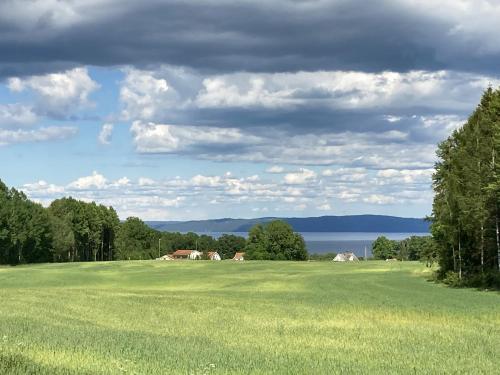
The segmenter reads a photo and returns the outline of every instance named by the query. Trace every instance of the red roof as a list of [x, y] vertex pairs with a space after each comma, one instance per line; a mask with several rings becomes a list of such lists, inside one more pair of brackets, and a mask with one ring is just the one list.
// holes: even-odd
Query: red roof
[[177, 250], [171, 255], [176, 256], [188, 256], [195, 250]]

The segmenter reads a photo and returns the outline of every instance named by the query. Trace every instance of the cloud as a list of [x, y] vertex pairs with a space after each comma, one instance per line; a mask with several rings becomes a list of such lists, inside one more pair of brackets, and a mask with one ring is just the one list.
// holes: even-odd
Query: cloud
[[67, 185], [71, 188], [79, 190], [83, 190], [92, 188], [101, 189], [105, 188], [107, 183], [107, 179], [101, 174], [95, 171], [94, 170], [91, 176], [81, 177]]
[[7, 128], [11, 129], [29, 127], [36, 123], [38, 119], [37, 115], [34, 113], [32, 107], [17, 103], [15, 104], [6, 104], [4, 105], [0, 104], [0, 128]]
[[103, 124], [100, 132], [98, 136], [98, 140], [100, 144], [105, 145], [111, 144], [110, 143], [113, 130], [113, 124], [108, 123], [104, 124]]
[[372, 194], [362, 200], [365, 201], [363, 202], [377, 204], [379, 205], [392, 204], [396, 203], [396, 199], [394, 198], [395, 197], [378, 194]]
[[[52, 200], [67, 195], [87, 201], [114, 206], [122, 219], [130, 215], [140, 216], [144, 219], [176, 220], [213, 217], [241, 216], [241, 212], [265, 212], [264, 208], [292, 216], [294, 212], [306, 212], [310, 215], [321, 215], [326, 211], [336, 214], [339, 207], [357, 207], [361, 204], [366, 208], [373, 207], [374, 212], [385, 206], [392, 207], [397, 204], [407, 207], [421, 207], [428, 204], [432, 194], [430, 188], [430, 177], [426, 171], [413, 172], [420, 179], [427, 179], [427, 183], [416, 183], [397, 178], [400, 174], [390, 171], [378, 173], [369, 171], [364, 179], [339, 179], [332, 177], [327, 184], [320, 178], [317, 170], [302, 169], [282, 176], [270, 174], [266, 179], [254, 175], [236, 176], [228, 173], [212, 175], [198, 174], [183, 178], [179, 177], [156, 180], [146, 177], [131, 179], [124, 177], [112, 179], [95, 170], [91, 175], [81, 177], [65, 185], [59, 185], [43, 181], [25, 184], [20, 187], [30, 197], [47, 205]], [[386, 178], [388, 183], [379, 183]]]
[[[196, 98], [196, 104], [202, 108], [246, 108], [259, 107], [271, 109], [290, 108], [305, 106], [319, 106], [334, 109], [372, 109], [382, 107], [401, 108], [425, 107], [430, 108], [463, 109], [464, 99], [472, 93], [485, 88], [489, 83], [500, 82], [491, 77], [439, 70], [441, 71], [411, 71], [402, 73], [391, 71], [377, 73], [354, 71], [329, 71], [278, 73], [237, 73], [207, 78], [203, 81], [204, 88], [200, 90]], [[386, 120], [393, 122], [398, 118], [390, 115]], [[449, 90], [452, 86], [455, 90]]]
[[[419, 141], [413, 141], [392, 132], [366, 133], [354, 133], [350, 132], [300, 135], [295, 135], [285, 131], [266, 129], [245, 130], [234, 128], [171, 125], [137, 122], [132, 123], [131, 131], [137, 151], [144, 154], [177, 154], [199, 159], [232, 162], [276, 163], [306, 165], [341, 165], [345, 168], [405, 169], [416, 168], [430, 168], [436, 160], [434, 143], [425, 138], [426, 144]], [[347, 170], [351, 179], [362, 179], [364, 175], [362, 170]], [[443, 123], [431, 125], [428, 131], [434, 134], [441, 134]]]
[[279, 174], [284, 172], [286, 170], [283, 167], [274, 165], [276, 166], [272, 166], [267, 169], [266, 170], [267, 173], [275, 174]]
[[36, 107], [37, 113], [56, 118], [64, 118], [78, 110], [92, 105], [89, 99], [90, 94], [101, 86], [88, 75], [87, 68], [79, 67], [67, 71], [42, 75], [36, 75], [22, 78], [16, 77], [9, 78], [8, 83], [9, 89], [13, 92], [21, 92], [26, 90], [30, 90], [35, 94], [37, 102]]
[[259, 142], [259, 138], [242, 132], [241, 130], [234, 128], [225, 128], [194, 126], [186, 126], [149, 123], [145, 123], [138, 121], [134, 121], [130, 129], [133, 136], [137, 151], [144, 153], [176, 153], [191, 150], [199, 150], [205, 148], [218, 148], [228, 146], [236, 147], [237, 146]]
[[63, 127], [50, 126], [31, 130], [25, 130], [21, 129], [13, 130], [8, 130], [0, 129], [0, 146], [4, 146], [13, 144], [37, 142], [41, 142], [59, 140], [67, 139], [77, 134], [78, 128], [65, 126]]
[[303, 184], [312, 180], [316, 178], [316, 173], [313, 171], [305, 168], [301, 168], [298, 172], [294, 172], [285, 174], [284, 179], [284, 181], [288, 184]]
[[331, 205], [329, 203], [325, 203], [320, 205], [317, 207], [318, 210], [323, 211], [331, 211], [332, 209]]
[[219, 72], [249, 71], [274, 72], [354, 69], [367, 72], [387, 70], [398, 71], [443, 69], [474, 72], [497, 72], [500, 50], [496, 36], [499, 30], [500, 5], [490, 0], [441, 1], [438, 5], [432, 0], [418, 1], [395, 0], [368, 2], [358, 0], [348, 1], [306, 1], [278, 0], [271, 3], [245, 0], [237, 4], [225, 0], [216, 2], [192, 0], [177, 2], [154, 1], [124, 3], [117, 0], [78, 0], [63, 3], [53, 0], [39, 0], [27, 9], [23, 0], [14, 0], [0, 3], [0, 21], [3, 31], [0, 47], [3, 59], [0, 68], [0, 75], [30, 75], [35, 71], [48, 71], [53, 64], [107, 66], [129, 64], [138, 67], [164, 63]]

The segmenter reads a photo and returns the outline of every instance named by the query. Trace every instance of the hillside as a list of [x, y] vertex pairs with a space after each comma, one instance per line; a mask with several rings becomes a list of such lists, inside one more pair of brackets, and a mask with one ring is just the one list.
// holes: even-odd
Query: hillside
[[[405, 218], [392, 216], [376, 215], [350, 215], [348, 216], [330, 216], [299, 218], [279, 218], [289, 223], [293, 227], [295, 231], [304, 232], [375, 232], [398, 233], [419, 233], [428, 232], [430, 224], [423, 219], [417, 218]], [[227, 218], [211, 220], [187, 221], [149, 221], [146, 223], [156, 230], [186, 232], [190, 231], [197, 232], [246, 232], [257, 223], [264, 223], [278, 218], [269, 217], [264, 218], [246, 219], [235, 219]]]

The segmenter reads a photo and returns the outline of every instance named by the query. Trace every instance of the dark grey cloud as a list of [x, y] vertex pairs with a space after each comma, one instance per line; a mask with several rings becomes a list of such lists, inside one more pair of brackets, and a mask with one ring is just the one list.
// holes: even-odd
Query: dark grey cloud
[[493, 3], [489, 11], [484, 9], [485, 0], [474, 2], [475, 8], [465, 11], [452, 1], [446, 1], [437, 9], [429, 0], [416, 3], [383, 0], [375, 1], [245, 1], [240, 2], [218, 1], [169, 1], [129, 2], [111, 0], [105, 1], [76, 1], [65, 3], [42, 0], [32, 7], [28, 1], [10, 1], [1, 6], [0, 27], [0, 76], [6, 76], [39, 73], [77, 64], [107, 66], [128, 64], [140, 67], [162, 64], [185, 66], [214, 73], [241, 71], [276, 72], [307, 70], [405, 71], [418, 69], [431, 70], [443, 69], [495, 73], [499, 71], [500, 48], [496, 48], [494, 39], [499, 29], [486, 16], [494, 16], [498, 9]]

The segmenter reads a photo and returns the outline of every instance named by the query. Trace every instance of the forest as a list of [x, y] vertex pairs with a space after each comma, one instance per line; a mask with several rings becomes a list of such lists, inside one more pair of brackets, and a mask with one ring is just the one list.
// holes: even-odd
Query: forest
[[152, 259], [179, 249], [197, 249], [201, 251], [214, 250], [219, 252], [223, 259], [232, 258], [237, 251], [243, 251], [246, 245], [245, 238], [227, 234], [215, 239], [210, 236], [193, 233], [161, 232], [151, 228], [138, 218], [131, 217], [121, 223], [113, 208], [77, 200], [73, 198], [63, 198], [53, 201], [47, 208], [28, 199], [24, 193], [8, 187], [0, 180], [0, 263], [13, 265], [25, 263], [125, 260], [138, 259]]
[[179, 249], [196, 249], [203, 252], [217, 251], [223, 259], [231, 259], [236, 252], [246, 251], [249, 259], [288, 260], [306, 260], [308, 256], [303, 238], [292, 230], [291, 225], [279, 220], [272, 221], [263, 225], [259, 224], [251, 228], [249, 239], [231, 234], [225, 234], [216, 239], [208, 235], [199, 235], [195, 233], [164, 232], [153, 229], [137, 217], [130, 217], [121, 222], [113, 208], [77, 200], [71, 197], [54, 200], [47, 208], [28, 199], [24, 193], [13, 188], [9, 189], [4, 183], [0, 181], [0, 263], [13, 265], [27, 263], [128, 260], [152, 259]]
[[437, 247], [440, 268], [438, 274], [439, 278], [452, 285], [489, 286], [493, 285], [500, 286], [500, 235], [499, 230], [500, 200], [500, 89], [494, 90], [490, 87], [484, 93], [479, 104], [463, 126], [455, 131], [438, 146], [437, 154], [439, 159], [435, 166], [435, 173], [433, 177], [434, 196], [431, 231]]

